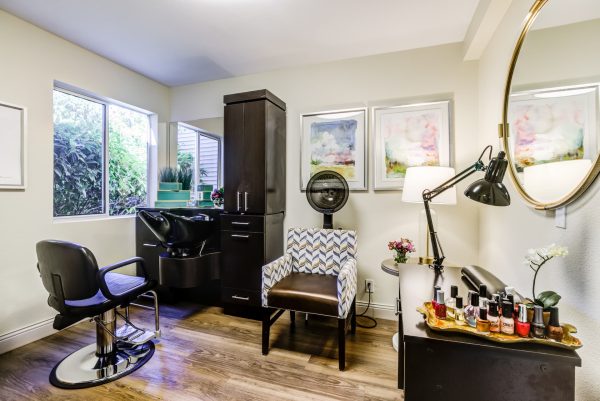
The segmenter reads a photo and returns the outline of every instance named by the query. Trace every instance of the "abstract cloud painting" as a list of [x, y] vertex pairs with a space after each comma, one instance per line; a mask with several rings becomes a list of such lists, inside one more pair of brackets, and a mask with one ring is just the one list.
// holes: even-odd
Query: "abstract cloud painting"
[[374, 108], [373, 113], [375, 136], [374, 156], [375, 172], [374, 189], [402, 189], [406, 168], [414, 166], [448, 166], [450, 157], [449, 148], [449, 101], [433, 103]]
[[302, 150], [302, 189], [304, 189], [311, 176], [320, 171], [331, 170], [341, 174], [347, 181], [351, 189], [366, 189], [365, 175], [365, 160], [366, 110], [362, 109], [308, 114], [302, 116], [303, 143]]

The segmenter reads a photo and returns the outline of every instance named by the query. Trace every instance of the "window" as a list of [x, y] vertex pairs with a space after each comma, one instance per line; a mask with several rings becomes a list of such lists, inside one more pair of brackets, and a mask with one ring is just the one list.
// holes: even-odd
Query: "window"
[[150, 134], [150, 115], [104, 100], [96, 99], [57, 88], [53, 92], [54, 108], [54, 217], [92, 215], [125, 215], [135, 213], [135, 206], [147, 204], [148, 153], [148, 141]]
[[178, 143], [177, 162], [180, 168], [192, 168], [195, 186], [198, 184], [203, 184], [212, 185], [214, 189], [220, 187], [221, 145], [221, 138], [190, 126], [179, 123], [177, 125], [177, 137]]

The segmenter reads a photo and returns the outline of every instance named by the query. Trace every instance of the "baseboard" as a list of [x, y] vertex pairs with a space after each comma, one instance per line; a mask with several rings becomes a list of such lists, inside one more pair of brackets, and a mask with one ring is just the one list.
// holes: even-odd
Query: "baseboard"
[[54, 318], [50, 318], [45, 320], [5, 334], [0, 336], [0, 355], [27, 344], [38, 340], [48, 336], [56, 332], [53, 328], [53, 324]]
[[[387, 304], [375, 303], [371, 302], [370, 306], [370, 310], [366, 315], [382, 319], [397, 321], [398, 318], [395, 313], [395, 306]], [[361, 301], [356, 301], [357, 309], [357, 313], [363, 313], [369, 302]]]

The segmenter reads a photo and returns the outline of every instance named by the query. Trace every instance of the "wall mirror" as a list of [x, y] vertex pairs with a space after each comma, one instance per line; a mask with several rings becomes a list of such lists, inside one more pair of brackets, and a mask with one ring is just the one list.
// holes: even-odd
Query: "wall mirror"
[[538, 209], [552, 209], [564, 206], [575, 200], [589, 187], [600, 171], [600, 115], [599, 111], [600, 59], [600, 0], [536, 0], [525, 20], [512, 57], [506, 83], [503, 110], [503, 120], [500, 126], [500, 133], [509, 161], [509, 171], [516, 189], [529, 204]]

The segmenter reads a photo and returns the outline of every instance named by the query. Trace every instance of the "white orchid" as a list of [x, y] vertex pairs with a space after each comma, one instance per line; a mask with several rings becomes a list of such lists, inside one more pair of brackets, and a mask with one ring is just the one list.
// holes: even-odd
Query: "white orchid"
[[[545, 263], [555, 257], [564, 257], [568, 255], [568, 248], [565, 246], [560, 246], [553, 243], [545, 247], [534, 249], [529, 249], [523, 263], [527, 264], [535, 272], [534, 276], [532, 290], [534, 300], [536, 300], [535, 285], [538, 272]], [[555, 294], [556, 303], [561, 296], [550, 291], [546, 291], [547, 295]]]

